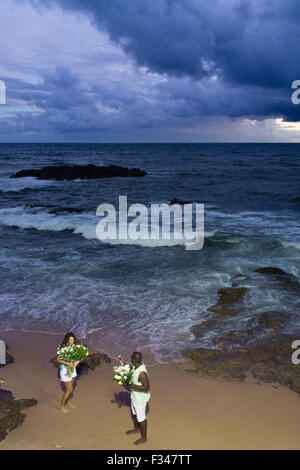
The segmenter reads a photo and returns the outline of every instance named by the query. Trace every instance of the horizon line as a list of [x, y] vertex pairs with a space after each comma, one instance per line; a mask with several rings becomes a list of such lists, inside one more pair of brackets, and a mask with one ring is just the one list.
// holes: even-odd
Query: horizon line
[[36, 142], [38, 141], [28, 142], [0, 142], [0, 146], [2, 144], [95, 144], [99, 145], [100, 144], [105, 145], [109, 144], [120, 145], [143, 144], [141, 145], [148, 144], [156, 144], [160, 145], [165, 144], [299, 144], [300, 142], [258, 142], [239, 142], [237, 141], [229, 142], [183, 142], [185, 141], [179, 142], [172, 141], [168, 142], [147, 142], [149, 141], [141, 142], [98, 142], [92, 141], [88, 142], [76, 141], [61, 142], [57, 141], [44, 141]]

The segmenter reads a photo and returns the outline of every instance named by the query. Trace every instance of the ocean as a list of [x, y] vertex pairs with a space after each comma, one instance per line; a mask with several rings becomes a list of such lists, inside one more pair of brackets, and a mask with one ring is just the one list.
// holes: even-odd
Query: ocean
[[[278, 267], [300, 279], [300, 144], [294, 144], [86, 144], [0, 144], [0, 329], [49, 332], [63, 334], [70, 330], [83, 339], [88, 337], [94, 346], [114, 357], [135, 350], [152, 351], [154, 362], [168, 363], [182, 359], [181, 350], [193, 347], [215, 347], [213, 339], [234, 330], [247, 329], [250, 320], [262, 312], [282, 312], [288, 319], [283, 332], [300, 334], [300, 298], [294, 293], [283, 288], [271, 278], [255, 272], [257, 268], [269, 266]], [[161, 240], [108, 243], [100, 241], [95, 234], [98, 218], [95, 211], [100, 203], [111, 203], [117, 208], [120, 194], [128, 196], [128, 204], [142, 203], [149, 207], [153, 203], [169, 203], [173, 198], [205, 204], [205, 241], [202, 250], [186, 250], [182, 241]], [[142, 177], [65, 181], [44, 181], [33, 178], [13, 179], [9, 176], [20, 170], [73, 164], [117, 165], [145, 170], [149, 175]], [[219, 289], [232, 286], [232, 282], [248, 288], [244, 300], [245, 307], [240, 314], [219, 319], [217, 325], [195, 338], [190, 328], [215, 316], [207, 308], [217, 302]], [[81, 212], [51, 214], [47, 206], [79, 208]]]

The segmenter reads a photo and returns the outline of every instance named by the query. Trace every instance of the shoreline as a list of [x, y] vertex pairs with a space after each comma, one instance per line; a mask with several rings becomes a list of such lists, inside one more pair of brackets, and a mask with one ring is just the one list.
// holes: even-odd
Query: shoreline
[[[135, 437], [125, 436], [125, 431], [131, 427], [129, 392], [110, 380], [114, 360], [95, 369], [82, 372], [75, 387], [73, 401], [76, 408], [66, 416], [58, 410], [62, 392], [58, 372], [50, 362], [61, 339], [61, 335], [18, 331], [0, 332], [0, 336], [9, 346], [8, 351], [16, 361], [0, 369], [0, 376], [6, 380], [0, 388], [11, 390], [15, 398], [35, 398], [38, 402], [36, 406], [25, 410], [26, 419], [22, 425], [8, 433], [7, 437], [0, 443], [0, 450], [19, 449], [44, 449], [55, 450], [72, 449], [139, 450], [148, 449], [175, 450], [210, 449], [300, 449], [298, 424], [300, 419], [299, 395], [280, 385], [254, 383], [253, 379], [240, 383], [203, 378], [187, 371], [193, 369], [191, 361], [175, 364], [158, 364], [147, 366], [149, 374], [151, 391], [148, 419], [148, 442], [141, 446], [134, 446]], [[99, 351], [92, 347], [90, 352]]]

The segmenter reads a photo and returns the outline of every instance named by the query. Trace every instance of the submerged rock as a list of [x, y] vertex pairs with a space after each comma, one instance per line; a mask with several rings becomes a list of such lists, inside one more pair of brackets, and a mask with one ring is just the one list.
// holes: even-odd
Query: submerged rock
[[286, 273], [282, 269], [275, 267], [265, 267], [263, 268], [259, 268], [254, 271], [257, 272], [264, 274], [281, 275], [285, 275]]
[[219, 289], [218, 293], [219, 297], [217, 303], [213, 306], [209, 307], [207, 310], [214, 313], [218, 314], [220, 316], [230, 316], [238, 313], [242, 303], [244, 296], [247, 291], [247, 287], [228, 287]]
[[262, 382], [271, 383], [277, 383], [289, 388], [300, 395], [300, 365], [294, 365], [290, 359], [294, 350], [290, 347], [295, 339], [295, 336], [278, 333], [274, 335], [242, 348], [237, 348], [230, 351], [222, 351], [203, 348], [186, 350], [182, 351], [183, 356], [194, 362], [194, 369], [189, 371], [204, 377], [208, 377], [233, 381], [243, 382], [249, 375]]
[[[300, 366], [292, 364], [291, 358], [294, 351], [291, 347], [292, 342], [297, 338], [282, 332], [291, 318], [291, 313], [283, 311], [265, 311], [250, 317], [244, 302], [244, 297], [248, 288], [243, 286], [223, 288], [218, 291], [218, 300], [216, 304], [208, 308], [203, 314], [210, 312], [215, 313], [214, 317], [192, 327], [191, 331], [195, 337], [194, 343], [202, 337], [208, 338], [213, 333], [231, 324], [230, 316], [240, 314], [244, 319], [242, 329], [232, 329], [227, 333], [209, 340], [218, 349], [203, 348], [189, 349], [182, 351], [183, 356], [193, 361], [194, 369], [190, 371], [205, 377], [217, 378], [227, 380], [244, 381], [249, 375], [262, 382], [275, 382], [292, 389], [300, 395]], [[279, 268], [270, 267], [257, 270], [260, 274], [272, 276], [290, 288], [297, 289], [299, 284], [296, 277], [285, 272]]]
[[190, 330], [195, 337], [195, 341], [200, 337], [201, 337], [203, 333], [217, 326], [217, 320], [213, 318], [205, 321], [199, 324], [195, 325], [192, 326]]
[[[211, 343], [219, 349], [222, 350], [230, 350], [237, 347], [246, 345], [257, 340], [257, 338], [267, 337], [275, 334], [282, 330], [287, 324], [290, 319], [291, 315], [286, 312], [270, 311], [265, 311], [249, 319], [244, 325], [244, 330], [231, 330], [227, 333], [219, 337], [212, 338]], [[195, 337], [194, 343], [195, 342], [210, 330], [215, 330], [218, 325], [218, 318], [213, 318], [196, 325], [192, 326], [191, 331]], [[248, 315], [246, 311], [244, 315]]]
[[10, 176], [12, 178], [35, 177], [38, 179], [47, 180], [55, 180], [60, 181], [64, 180], [87, 179], [121, 177], [140, 177], [148, 175], [145, 171], [136, 168], [130, 169], [114, 165], [106, 166], [98, 166], [91, 164], [86, 165], [60, 166], [47, 166], [40, 169], [36, 169], [22, 170]]
[[277, 331], [283, 328], [286, 324], [290, 316], [285, 312], [286, 313], [280, 312], [262, 312], [257, 316], [258, 322], [258, 326], [261, 328], [266, 328], [274, 330], [272, 331]]
[[276, 267], [262, 267], [264, 268], [259, 268], [254, 271], [263, 274], [272, 276], [275, 280], [279, 281], [285, 288], [290, 289], [298, 293], [300, 293], [300, 284], [297, 278], [297, 277], [290, 273], [287, 273], [281, 269]]

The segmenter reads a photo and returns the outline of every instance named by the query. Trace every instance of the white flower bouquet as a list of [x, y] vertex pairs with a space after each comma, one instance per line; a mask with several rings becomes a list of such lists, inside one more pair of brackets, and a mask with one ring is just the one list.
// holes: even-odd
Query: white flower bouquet
[[[74, 345], [63, 347], [61, 347], [57, 348], [57, 354], [60, 359], [66, 362], [70, 362], [70, 363], [79, 361], [83, 359], [87, 356], [88, 356], [88, 348], [87, 348], [82, 344], [72, 344]], [[67, 374], [70, 378], [72, 375], [73, 370], [74, 369], [69, 366], [67, 366]]]
[[117, 381], [119, 385], [128, 385], [132, 382], [131, 381], [133, 370], [133, 366], [130, 364], [126, 364], [122, 363], [120, 364], [122, 365], [113, 367], [114, 371], [114, 375], [110, 378], [114, 381]]

